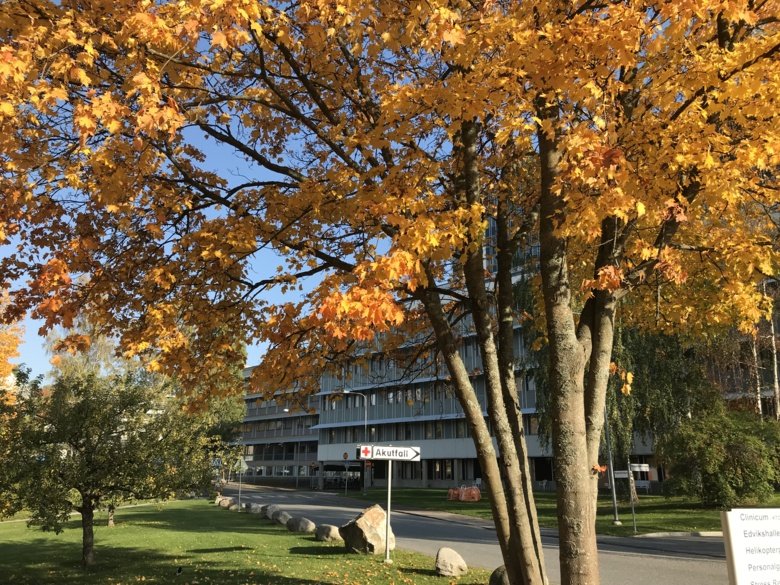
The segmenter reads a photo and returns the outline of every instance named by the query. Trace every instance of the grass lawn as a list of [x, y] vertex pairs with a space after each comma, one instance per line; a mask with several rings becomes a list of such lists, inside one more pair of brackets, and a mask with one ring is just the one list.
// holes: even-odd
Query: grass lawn
[[[640, 494], [635, 509], [638, 534], [670, 531], [675, 532], [720, 531], [720, 510], [701, 507], [699, 503], [679, 498], [646, 495]], [[399, 488], [392, 491], [392, 506], [399, 509], [408, 508], [452, 512], [492, 520], [488, 499], [477, 502], [447, 501], [447, 489], [415, 489]], [[597, 514], [597, 533], [621, 536], [629, 536], [634, 534], [630, 503], [618, 501], [618, 516], [623, 525], [614, 527], [612, 502], [610, 495], [600, 495]], [[540, 525], [549, 528], [557, 527], [555, 493], [536, 493], [535, 496]], [[381, 504], [384, 508], [386, 501], [385, 489], [370, 489], [366, 497], [352, 491], [351, 496]], [[780, 494], [775, 494], [774, 498], [762, 506], [771, 507], [780, 507]]]
[[392, 551], [393, 565], [384, 565], [384, 555], [362, 555], [346, 553], [343, 546], [318, 542], [311, 535], [296, 535], [254, 514], [227, 512], [203, 500], [189, 500], [119, 509], [116, 515], [117, 525], [113, 528], [104, 527], [106, 517], [98, 517], [95, 531], [96, 565], [86, 572], [80, 567], [81, 545], [80, 517], [76, 514], [63, 533], [57, 535], [26, 527], [25, 522], [5, 522], [0, 525], [0, 581], [17, 585], [72, 585], [109, 584], [114, 585], [146, 583], [188, 585], [204, 584], [245, 585], [306, 585], [323, 584], [346, 585], [450, 585], [473, 585], [486, 583], [490, 573], [476, 569], [458, 580], [435, 575], [433, 558], [403, 551]]

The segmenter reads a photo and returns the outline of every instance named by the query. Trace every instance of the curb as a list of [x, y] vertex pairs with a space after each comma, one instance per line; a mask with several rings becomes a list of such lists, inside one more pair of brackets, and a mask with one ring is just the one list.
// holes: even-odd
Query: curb
[[639, 535], [635, 535], [634, 538], [652, 538], [675, 537], [723, 537], [723, 533], [720, 531], [695, 531], [691, 532], [658, 532]]

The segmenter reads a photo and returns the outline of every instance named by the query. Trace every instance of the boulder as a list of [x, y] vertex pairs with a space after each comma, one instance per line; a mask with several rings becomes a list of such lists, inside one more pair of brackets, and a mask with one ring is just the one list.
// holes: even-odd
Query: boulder
[[491, 575], [489, 579], [489, 585], [511, 585], [508, 576], [506, 569], [504, 565], [502, 565], [495, 569]]
[[240, 508], [238, 504], [236, 503], [232, 503], [228, 508], [229, 511], [236, 512], [240, 511]]
[[324, 542], [343, 541], [338, 527], [330, 524], [323, 524], [318, 526], [315, 531], [315, 540]]
[[287, 522], [293, 517], [290, 514], [283, 510], [276, 510], [273, 514], [271, 519], [278, 524], [286, 526]]
[[249, 507], [249, 512], [253, 514], [261, 514], [263, 510], [262, 511], [263, 506], [261, 504], [255, 503], [251, 503]]
[[273, 504], [265, 506], [264, 514], [270, 521], [272, 518], [273, 514], [281, 509], [280, 506]]
[[435, 563], [435, 570], [439, 576], [458, 577], [468, 573], [468, 567], [462, 556], [453, 549], [448, 547], [441, 547], [437, 553]]
[[233, 499], [234, 498], [227, 497], [223, 497], [221, 501], [219, 503], [220, 508], [228, 509], [230, 506], [236, 503]]
[[316, 524], [310, 520], [304, 517], [292, 517], [286, 524], [287, 529], [292, 532], [303, 533], [314, 533], [316, 529]]
[[217, 495], [214, 501], [215, 506], [216, 505], [219, 505], [222, 500], [225, 497], [221, 495]]
[[[386, 513], [378, 504], [366, 509], [353, 520], [339, 529], [340, 534], [345, 543], [346, 548], [351, 552], [377, 554], [381, 554], [385, 552]], [[395, 548], [395, 538], [391, 529], [389, 537], [389, 547], [391, 551]]]

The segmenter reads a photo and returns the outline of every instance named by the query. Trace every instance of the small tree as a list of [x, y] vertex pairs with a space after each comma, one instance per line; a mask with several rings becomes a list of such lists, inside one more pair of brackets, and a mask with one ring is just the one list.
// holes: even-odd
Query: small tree
[[31, 514], [31, 523], [59, 533], [72, 511], [80, 512], [82, 520], [82, 564], [88, 566], [94, 564], [94, 513], [103, 504], [114, 503], [117, 499], [167, 497], [179, 490], [204, 485], [210, 479], [210, 462], [198, 418], [185, 413], [175, 399], [166, 396], [169, 383], [136, 367], [108, 368], [86, 355], [62, 359], [51, 388], [43, 388], [39, 381], [28, 381], [15, 406], [7, 406], [8, 430], [1, 439], [10, 443], [15, 449], [0, 449], [6, 460], [1, 465], [13, 474], [8, 484]]

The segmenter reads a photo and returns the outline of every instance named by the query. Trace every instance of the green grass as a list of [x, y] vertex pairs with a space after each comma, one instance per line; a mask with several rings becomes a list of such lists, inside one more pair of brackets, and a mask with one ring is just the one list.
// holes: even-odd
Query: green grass
[[99, 517], [95, 533], [96, 565], [86, 572], [80, 567], [81, 543], [80, 519], [77, 514], [60, 536], [26, 527], [25, 522], [8, 522], [0, 525], [0, 573], [4, 582], [22, 585], [116, 585], [144, 583], [190, 585], [216, 584], [267, 585], [306, 585], [323, 584], [346, 585], [448, 585], [452, 583], [471, 585], [487, 582], [489, 573], [476, 569], [458, 580], [436, 576], [432, 558], [404, 551], [392, 551], [393, 565], [383, 564], [384, 555], [361, 555], [347, 553], [343, 546], [318, 542], [310, 535], [296, 535], [254, 514], [227, 512], [201, 499], [121, 509], [117, 512], [117, 524], [113, 529], [103, 526], [105, 518]]
[[[681, 498], [668, 498], [661, 496], [644, 495], [640, 493], [638, 502], [635, 506], [637, 533], [716, 531], [721, 530], [719, 510], [704, 507], [699, 503]], [[400, 509], [434, 510], [462, 514], [492, 521], [489, 501], [484, 498], [479, 502], [447, 501], [447, 489], [421, 489], [401, 488], [392, 490], [392, 507]], [[631, 507], [627, 502], [618, 502], [618, 515], [623, 526], [614, 526], [612, 522], [614, 518], [611, 497], [603, 494], [599, 498], [597, 513], [597, 534], [629, 536], [634, 534]], [[556, 502], [554, 493], [536, 493], [535, 497], [540, 526], [550, 528], [557, 528]], [[377, 488], [369, 490], [366, 496], [353, 492], [351, 496], [386, 505], [386, 490]], [[775, 494], [774, 498], [763, 506], [780, 507], [780, 494]]]

